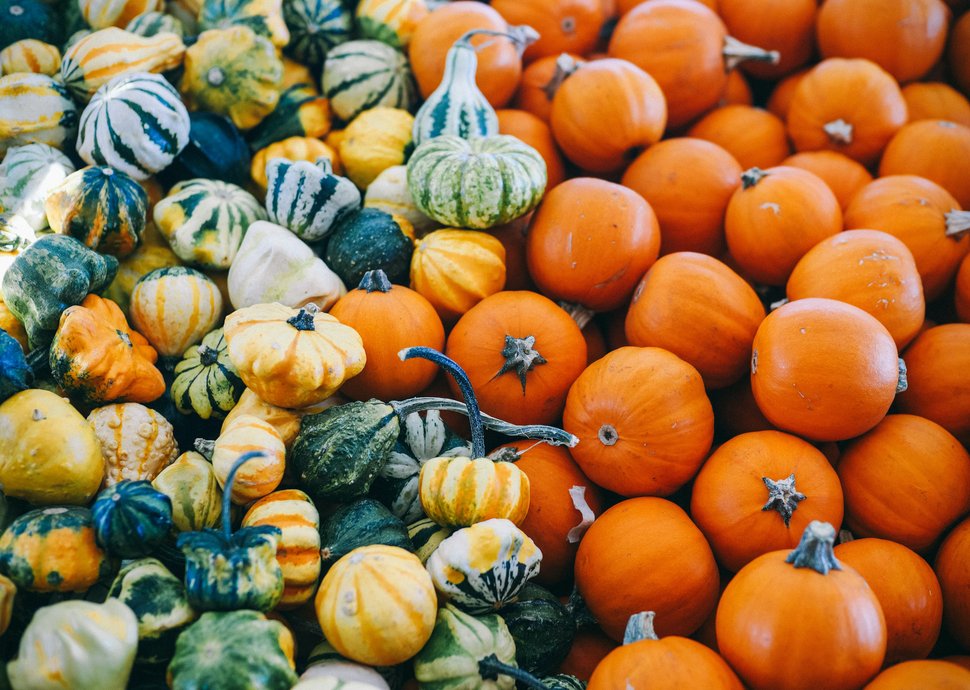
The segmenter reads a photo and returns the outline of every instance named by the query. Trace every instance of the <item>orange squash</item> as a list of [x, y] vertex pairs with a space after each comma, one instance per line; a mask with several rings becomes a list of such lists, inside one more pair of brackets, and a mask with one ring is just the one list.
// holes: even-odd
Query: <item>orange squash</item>
[[566, 658], [557, 670], [558, 673], [573, 675], [583, 680], [588, 680], [596, 667], [602, 659], [618, 646], [616, 642], [602, 633], [598, 627], [590, 626], [577, 630], [570, 650]]
[[808, 72], [809, 67], [795, 72], [787, 76], [775, 84], [769, 95], [766, 105], [767, 110], [777, 116], [784, 121], [787, 121], [788, 114], [795, 91], [800, 81]]
[[794, 154], [783, 160], [781, 165], [803, 169], [816, 175], [824, 181], [835, 195], [843, 212], [848, 206], [857, 191], [873, 180], [873, 176], [863, 165], [843, 154], [835, 151], [822, 150], [820, 151], [807, 151]]
[[764, 109], [743, 105], [728, 105], [711, 110], [688, 130], [687, 136], [710, 141], [720, 146], [730, 153], [743, 168], [759, 167], [766, 168], [778, 165], [791, 153], [784, 122], [781, 119]]
[[909, 122], [927, 119], [936, 120], [944, 120], [970, 127], [970, 101], [958, 91], [948, 84], [941, 82], [914, 82], [902, 87], [902, 93], [907, 105]]
[[777, 63], [750, 61], [741, 63], [741, 70], [761, 79], [776, 79], [791, 73], [805, 64], [813, 57], [815, 45], [815, 24], [818, 5], [817, 0], [718, 0], [717, 11], [732, 36], [740, 41], [778, 52], [780, 57]]
[[486, 232], [499, 240], [505, 251], [506, 279], [504, 290], [537, 290], [528, 272], [526, 257], [526, 242], [528, 227], [532, 213], [505, 224], [490, 228]]
[[908, 661], [886, 669], [862, 689], [865, 690], [907, 690], [911, 688], [920, 688], [924, 690], [959, 690], [970, 686], [970, 671], [954, 663], [937, 659]]
[[585, 54], [591, 52], [598, 40], [601, 28], [607, 18], [606, 9], [601, 0], [492, 0], [491, 5], [510, 25], [529, 25], [539, 33], [539, 39], [525, 50], [523, 57], [527, 62], [539, 58], [566, 52]]
[[546, 164], [547, 183], [545, 188], [550, 189], [565, 180], [565, 166], [548, 124], [533, 114], [523, 110], [502, 109], [497, 111], [499, 126], [499, 133], [515, 136], [538, 151], [543, 158]]
[[959, 267], [955, 283], [955, 297], [954, 295], [955, 308], [959, 321], [966, 323], [970, 323], [970, 253], [962, 261]]
[[966, 566], [970, 559], [970, 516], [958, 524], [945, 539], [937, 553], [934, 563], [934, 570], [939, 580], [943, 594], [944, 616], [944, 626], [964, 651], [970, 651], [970, 570]]
[[749, 82], [739, 70], [734, 70], [729, 72], [727, 82], [724, 90], [718, 103], [719, 106], [729, 105], [733, 104], [738, 105], [752, 106], [754, 103], [754, 96]]
[[516, 108], [529, 112], [545, 122], [550, 123], [553, 98], [560, 85], [567, 75], [572, 72], [575, 65], [584, 61], [580, 56], [570, 53], [564, 53], [559, 55], [551, 55], [537, 59], [523, 70], [521, 81], [513, 103]]
[[970, 99], [970, 12], [964, 12], [951, 27], [946, 55], [946, 60], [952, 75], [952, 81], [962, 92], [966, 96]]
[[943, 120], [924, 120], [907, 124], [897, 131], [884, 150], [879, 167], [879, 175], [883, 177], [891, 175], [916, 175], [933, 181], [948, 191], [962, 208], [970, 209], [970, 127]]
[[274, 491], [281, 482], [285, 466], [285, 448], [282, 438], [272, 425], [254, 416], [242, 415], [237, 417], [221, 431], [212, 448], [211, 461], [220, 487], [224, 487], [225, 481], [231, 468], [242, 454], [255, 451], [261, 452], [263, 456], [247, 463], [236, 473], [232, 488], [231, 501], [239, 505], [245, 505]]
[[775, 426], [769, 422], [759, 408], [752, 393], [750, 377], [745, 377], [734, 385], [711, 392], [712, 405], [715, 413], [715, 419], [718, 432], [726, 438], [731, 438], [740, 434], [757, 431], [774, 430]]

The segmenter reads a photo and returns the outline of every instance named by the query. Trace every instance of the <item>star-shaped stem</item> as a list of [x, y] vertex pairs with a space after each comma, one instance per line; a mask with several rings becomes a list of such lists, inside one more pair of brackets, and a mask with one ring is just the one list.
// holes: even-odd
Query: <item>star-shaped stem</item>
[[504, 364], [493, 378], [497, 378], [514, 369], [520, 381], [524, 396], [526, 389], [526, 375], [533, 367], [547, 362], [535, 348], [535, 337], [530, 335], [524, 338], [516, 338], [510, 335], [505, 335], [505, 345], [501, 353], [505, 360]]
[[762, 478], [769, 495], [768, 500], [761, 511], [776, 510], [781, 516], [788, 527], [793, 513], [797, 508], [799, 502], [806, 499], [805, 495], [797, 491], [795, 484], [795, 476], [793, 472], [789, 477], [775, 481], [766, 477]]

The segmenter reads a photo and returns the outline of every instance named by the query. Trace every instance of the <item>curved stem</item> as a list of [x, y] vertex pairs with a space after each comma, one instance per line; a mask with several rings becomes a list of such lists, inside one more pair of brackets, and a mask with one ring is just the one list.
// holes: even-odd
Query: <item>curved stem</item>
[[786, 562], [797, 568], [810, 568], [823, 575], [832, 570], [841, 570], [841, 565], [834, 555], [833, 547], [836, 534], [834, 527], [826, 522], [813, 520], [806, 528], [797, 547], [786, 557]]
[[232, 485], [238, 470], [247, 462], [257, 457], [265, 457], [264, 453], [260, 451], [250, 451], [240, 456], [231, 467], [226, 478], [223, 489], [224, 491], [222, 499], [222, 523], [224, 535], [228, 543], [232, 536], [230, 511], [231, 513], [231, 495]]
[[203, 366], [211, 366], [217, 363], [219, 354], [218, 349], [211, 348], [204, 344], [201, 344], [198, 349], [198, 354], [200, 362]]
[[966, 233], [970, 232], [970, 211], [965, 211], [954, 209], [945, 214], [946, 228], [945, 235], [956, 240], [961, 239]]
[[562, 82], [580, 68], [583, 63], [574, 59], [573, 57], [566, 53], [562, 53], [558, 57], [555, 64], [555, 69], [553, 74], [549, 81], [541, 88], [550, 102], [552, 101]]
[[630, 616], [628, 620], [624, 635], [623, 644], [625, 645], [644, 640], [659, 640], [654, 628], [655, 611], [644, 611]]
[[[485, 29], [473, 29], [462, 35], [454, 45], [458, 45], [471, 47], [476, 53], [491, 45], [496, 38], [508, 38], [515, 46], [520, 58], [528, 46], [539, 38], [539, 34], [529, 25], [514, 25], [509, 27], [507, 32]], [[471, 46], [470, 39], [477, 35], [490, 36], [494, 39], [482, 43], [477, 46]]]
[[483, 680], [493, 680], [497, 679], [498, 675], [504, 675], [513, 678], [517, 682], [529, 688], [534, 688], [537, 690], [547, 690], [546, 686], [538, 679], [522, 669], [502, 662], [501, 662], [494, 653], [485, 657], [479, 661], [479, 674]]
[[778, 51], [764, 49], [744, 43], [730, 36], [726, 36], [722, 53], [724, 57], [726, 72], [735, 69], [741, 62], [750, 61], [767, 62], [774, 65], [779, 63], [780, 55]]

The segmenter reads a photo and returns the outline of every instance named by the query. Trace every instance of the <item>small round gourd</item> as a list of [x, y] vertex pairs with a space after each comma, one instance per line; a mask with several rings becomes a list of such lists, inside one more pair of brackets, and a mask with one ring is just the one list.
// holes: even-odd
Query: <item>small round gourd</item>
[[348, 176], [360, 189], [366, 189], [385, 168], [406, 163], [413, 149], [412, 132], [415, 120], [410, 113], [403, 109], [382, 106], [369, 109], [354, 118], [344, 131], [339, 144], [340, 158]]
[[371, 182], [366, 191], [363, 203], [364, 207], [377, 209], [393, 215], [401, 216], [410, 222], [418, 234], [423, 234], [438, 227], [438, 223], [421, 212], [414, 202], [407, 184], [407, 169], [405, 165], [396, 165], [385, 169]]
[[158, 178], [167, 185], [172, 186], [178, 182], [193, 179], [219, 180], [243, 186], [248, 183], [251, 158], [249, 146], [233, 122], [225, 116], [205, 111], [195, 111], [189, 113], [190, 123], [189, 142], [168, 168], [158, 174]]
[[63, 182], [75, 169], [73, 162], [57, 149], [46, 144], [36, 143], [10, 148], [0, 164], [0, 208], [9, 213], [13, 213], [22, 218], [36, 231], [47, 227], [48, 223], [44, 204], [47, 196]]
[[169, 497], [172, 505], [172, 520], [175, 528], [180, 532], [200, 531], [205, 528], [212, 528], [217, 524], [221, 515], [222, 493], [217, 477], [211, 463], [198, 453], [190, 451], [181, 455], [174, 462], [159, 473], [152, 482], [153, 488]]
[[100, 441], [105, 467], [105, 486], [111, 486], [122, 481], [154, 480], [161, 471], [176, 459], [179, 453], [172, 424], [161, 414], [138, 403], [117, 403], [96, 408], [87, 416], [87, 421]]
[[223, 330], [216, 329], [205, 336], [200, 344], [189, 348], [175, 368], [175, 378], [171, 385], [170, 395], [178, 410], [184, 414], [194, 413], [205, 420], [213, 416], [222, 417], [234, 407], [245, 387], [229, 358]]
[[136, 17], [143, 13], [159, 9], [162, 4], [161, 0], [82, 0], [79, 4], [80, 14], [91, 28], [100, 29], [112, 26], [125, 27]]
[[412, 552], [412, 547], [405, 525], [385, 507], [373, 499], [365, 498], [344, 505], [326, 519], [322, 524], [320, 530], [323, 569], [325, 573], [341, 558], [355, 549], [365, 546], [377, 545], [394, 546]]
[[286, 52], [302, 63], [317, 68], [324, 64], [324, 59], [331, 59], [337, 46], [351, 38], [352, 15], [341, 0], [293, 0], [283, 4], [283, 14], [291, 36], [290, 44], [286, 47]]
[[267, 167], [270, 161], [275, 158], [283, 158], [295, 162], [300, 161], [313, 162], [321, 158], [330, 160], [334, 171], [338, 174], [343, 174], [343, 168], [335, 149], [331, 144], [320, 139], [307, 136], [292, 136], [276, 141], [259, 150], [253, 155], [250, 167], [250, 176], [260, 190], [266, 190], [268, 186]]
[[54, 77], [59, 74], [61, 59], [60, 50], [54, 45], [32, 38], [26, 38], [9, 44], [4, 49], [0, 50], [0, 74], [27, 73], [31, 72]]
[[360, 207], [360, 192], [350, 180], [333, 174], [331, 161], [322, 157], [313, 164], [302, 161], [293, 162], [285, 159], [274, 158], [266, 165], [267, 179], [266, 209], [270, 221], [287, 228], [306, 242], [315, 242], [326, 238], [332, 228], [343, 216]]
[[328, 241], [324, 255], [325, 261], [346, 285], [358, 285], [368, 271], [382, 270], [391, 283], [403, 284], [407, 283], [414, 245], [410, 235], [414, 233], [405, 220], [375, 209], [365, 208], [347, 214], [337, 223]]
[[268, 39], [276, 48], [281, 49], [289, 43], [290, 35], [283, 17], [281, 3], [272, 2], [237, 0], [204, 0], [198, 19], [200, 32], [237, 26], [247, 26], [259, 35]]
[[258, 461], [251, 461], [241, 468], [235, 478], [231, 498], [233, 503], [244, 505], [269, 494], [280, 484], [285, 467], [285, 446], [277, 431], [268, 423], [255, 417], [244, 415], [234, 419], [232, 423], [223, 429], [213, 447], [211, 462], [216, 476], [224, 490], [232, 468], [241, 454], [255, 452], [262, 454]]
[[421, 470], [419, 481], [419, 492], [424, 512], [439, 525], [455, 527], [468, 526], [493, 518], [504, 518], [515, 524], [521, 523], [527, 515], [530, 503], [529, 482], [527, 475], [510, 462], [498, 462], [482, 457], [473, 460], [467, 457], [442, 457], [427, 461]]
[[95, 499], [91, 508], [94, 522], [96, 543], [114, 558], [137, 558], [147, 556], [164, 541], [173, 525], [171, 500], [165, 495], [154, 489], [148, 480], [123, 480], [103, 490]]
[[66, 141], [72, 138], [76, 130], [78, 119], [78, 112], [69, 92], [62, 83], [46, 75], [30, 73], [16, 73], [0, 77], [0, 155], [10, 147], [39, 143], [62, 149]]
[[417, 92], [407, 58], [402, 52], [382, 42], [373, 40], [357, 40], [344, 43], [327, 53], [322, 79], [323, 93], [328, 97], [335, 114], [343, 120], [349, 122], [368, 109], [379, 107], [410, 109], [415, 101]]
[[215, 283], [201, 272], [185, 267], [179, 266], [154, 270], [141, 278], [132, 292], [130, 311], [134, 327], [147, 338], [162, 357], [180, 357], [187, 348], [201, 341], [204, 336], [215, 328], [222, 314], [223, 302], [221, 294]]

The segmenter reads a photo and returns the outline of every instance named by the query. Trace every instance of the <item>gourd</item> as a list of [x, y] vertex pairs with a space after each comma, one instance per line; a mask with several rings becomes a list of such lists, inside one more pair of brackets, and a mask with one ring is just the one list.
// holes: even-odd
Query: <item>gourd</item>
[[586, 681], [581, 680], [574, 675], [564, 674], [557, 674], [541, 679], [544, 686], [553, 690], [586, 690], [587, 686]]
[[34, 379], [33, 371], [27, 361], [21, 344], [4, 330], [0, 328], [0, 403], [17, 393], [29, 389], [33, 383]]
[[511, 522], [504, 519], [488, 519], [458, 530], [442, 542], [427, 561], [427, 567], [437, 591], [454, 604], [474, 615], [500, 609], [517, 596], [528, 580], [538, 574], [542, 555], [531, 539]]
[[246, 388], [235, 407], [227, 415], [222, 424], [223, 429], [227, 428], [238, 417], [244, 415], [254, 416], [265, 421], [274, 427], [282, 439], [287, 449], [291, 447], [299, 431], [301, 418], [308, 414], [313, 414], [345, 402], [339, 395], [334, 395], [317, 405], [295, 410], [278, 407], [265, 402], [249, 389]]
[[74, 164], [60, 151], [45, 144], [36, 143], [10, 148], [0, 164], [0, 207], [23, 218], [34, 231], [47, 227], [48, 223], [44, 203], [47, 196], [75, 170]]
[[409, 551], [413, 550], [407, 529], [401, 519], [391, 514], [389, 510], [373, 499], [360, 499], [341, 507], [324, 521], [320, 529], [321, 556], [323, 561], [323, 573], [328, 572], [333, 565], [347, 554], [359, 547], [377, 545], [392, 546]]
[[108, 405], [94, 409], [88, 416], [87, 421], [99, 440], [105, 464], [105, 486], [111, 486], [125, 480], [152, 480], [179, 455], [172, 424], [159, 413], [137, 403], [121, 403]]
[[573, 643], [577, 625], [573, 612], [549, 591], [528, 581], [514, 598], [502, 606], [500, 614], [515, 641], [517, 665], [528, 672], [541, 677], [547, 675], [557, 669], [566, 657]]
[[90, 27], [94, 29], [100, 29], [114, 26], [124, 28], [133, 19], [143, 13], [159, 9], [162, 3], [158, 0], [85, 0], [79, 3], [81, 15]]
[[414, 119], [410, 113], [403, 109], [379, 106], [367, 110], [357, 115], [344, 131], [339, 144], [339, 154], [347, 175], [359, 188], [364, 189], [386, 168], [405, 163], [413, 150], [412, 132]]
[[215, 472], [211, 464], [199, 453], [189, 451], [181, 455], [171, 464], [160, 472], [152, 481], [152, 487], [170, 498], [172, 506], [172, 520], [175, 527], [179, 532], [195, 532], [214, 527], [217, 523], [221, 514], [222, 494]]
[[349, 122], [365, 111], [378, 107], [395, 108], [405, 110], [411, 109], [416, 99], [416, 90], [407, 58], [402, 52], [382, 42], [373, 40], [355, 40], [340, 44], [327, 53], [322, 79], [323, 92], [329, 100], [334, 113], [345, 122]]
[[351, 34], [352, 17], [351, 13], [340, 0], [297, 0], [284, 3], [283, 8], [284, 17], [291, 36], [291, 40], [285, 51], [303, 64], [317, 68], [324, 64], [324, 58], [330, 59], [336, 46], [348, 40]]
[[406, 284], [413, 251], [413, 231], [404, 219], [392, 216], [376, 209], [365, 208], [350, 212], [337, 222], [328, 240], [324, 254], [324, 260], [346, 285], [358, 285], [368, 271], [382, 270], [391, 283]]
[[[0, 328], [4, 331], [19, 344], [25, 354], [30, 351], [26, 333], [22, 323], [12, 313], [3, 301], [1, 293], [0, 295]], [[0, 247], [5, 239], [2, 230], [0, 230]], [[0, 222], [0, 227], [2, 227], [2, 222]], [[0, 279], [2, 279], [2, 274], [0, 274]]]
[[529, 212], [538, 205], [546, 184], [545, 163], [540, 154], [514, 137], [498, 135], [468, 140], [444, 134], [417, 146], [408, 163], [408, 185], [415, 203], [424, 214], [447, 226], [475, 229], [484, 229], [509, 222]]
[[30, 73], [17, 73], [0, 77], [0, 155], [9, 148], [34, 143], [46, 144], [56, 148], [62, 148], [65, 142], [73, 137], [78, 123], [78, 112], [69, 92], [61, 82], [45, 75]]
[[78, 155], [88, 164], [108, 166], [125, 173], [137, 180], [143, 180], [167, 167], [188, 143], [190, 127], [189, 115], [176, 90], [160, 75], [147, 73], [122, 74], [100, 87], [81, 114], [77, 147]]
[[[37, 240], [36, 233], [25, 219], [16, 214], [0, 212], [0, 281], [23, 250]], [[8, 319], [13, 319], [18, 326], [12, 329], [22, 334], [22, 338], [25, 348], [29, 348], [26, 333], [21, 322], [10, 311], [4, 303], [4, 322], [6, 326], [11, 326]], [[22, 339], [18, 335], [18, 340]]]
[[294, 162], [284, 159], [274, 158], [266, 165], [267, 179], [266, 209], [269, 221], [285, 227], [306, 242], [315, 242], [326, 238], [335, 224], [344, 216], [360, 207], [360, 192], [350, 180], [333, 174], [331, 161], [322, 157], [313, 164], [302, 161]]
[[[256, 454], [260, 461], [252, 462], [238, 473], [231, 497], [233, 503], [244, 505], [267, 495], [276, 489], [282, 479], [285, 467], [285, 447], [277, 431], [268, 423], [256, 417], [241, 415], [225, 426], [212, 446], [210, 459], [217, 478], [225, 492], [230, 474], [240, 454]], [[203, 452], [208, 451], [208, 444], [197, 442], [196, 447]]]
[[331, 111], [329, 100], [322, 96], [313, 85], [307, 81], [301, 81], [284, 89], [274, 110], [258, 125], [249, 132], [250, 148], [255, 151], [262, 149], [273, 143], [292, 137], [323, 137], [331, 130]]
[[267, 218], [264, 209], [252, 195], [237, 185], [216, 180], [194, 179], [177, 183], [155, 207], [153, 213], [155, 224], [179, 258], [183, 261], [204, 268], [221, 270], [230, 268], [248, 229], [253, 223]]
[[389, 671], [392, 667], [382, 667], [378, 669], [351, 661], [337, 652], [333, 646], [325, 640], [313, 648], [307, 658], [306, 669], [300, 678], [301, 683], [319, 680], [329, 682], [336, 679], [348, 683], [354, 684], [359, 683], [372, 690], [391, 690], [391, 686], [380, 671]]
[[122, 690], [126, 688], [135, 658], [138, 641], [137, 618], [130, 608], [115, 598], [101, 604], [80, 600], [59, 602], [37, 610], [20, 640], [17, 658], [6, 665], [12, 687], [45, 690], [68, 687]]
[[970, 550], [970, 518], [965, 518], [952, 529], [942, 543], [936, 555], [933, 566], [941, 587], [944, 610], [943, 624], [954, 640], [965, 649], [970, 645], [970, 630], [967, 614], [970, 609], [970, 599], [967, 595], [967, 584], [970, 578], [964, 565]]
[[294, 162], [303, 161], [312, 163], [321, 158], [330, 159], [334, 172], [342, 175], [343, 169], [336, 151], [330, 144], [318, 139], [306, 136], [293, 136], [274, 142], [256, 152], [253, 156], [250, 166], [250, 175], [252, 180], [261, 192], [268, 188], [267, 166], [273, 158], [283, 158]]
[[453, 529], [440, 526], [429, 518], [423, 518], [408, 525], [408, 535], [414, 548], [414, 552], [424, 565], [427, 561], [441, 543], [453, 533]]
[[358, 32], [365, 38], [379, 40], [396, 48], [406, 48], [417, 25], [428, 13], [429, 9], [425, 0], [363, 0], [356, 5], [355, 20]]
[[8, 630], [12, 620], [15, 597], [17, 592], [16, 587], [10, 578], [0, 575], [0, 635], [2, 635]]
[[248, 27], [260, 36], [267, 38], [276, 48], [281, 49], [290, 42], [290, 34], [283, 17], [281, 0], [204, 0], [199, 15], [199, 31], [203, 32], [212, 29], [223, 29], [239, 26]]
[[185, 414], [195, 413], [204, 420], [214, 416], [220, 418], [234, 408], [245, 387], [229, 358], [223, 330], [219, 328], [207, 334], [199, 345], [190, 347], [175, 368], [175, 378], [171, 385], [171, 397], [179, 411]]
[[123, 28], [130, 33], [146, 37], [151, 37], [163, 33], [172, 33], [180, 37], [184, 37], [185, 29], [181, 20], [175, 16], [161, 11], [144, 11], [133, 17]]
[[112, 558], [139, 558], [147, 556], [164, 541], [173, 525], [171, 499], [154, 489], [148, 480], [123, 480], [103, 490], [96, 497], [91, 508], [94, 522], [96, 543]]
[[437, 227], [437, 223], [422, 213], [417, 207], [412, 198], [407, 183], [407, 168], [403, 165], [397, 165], [386, 168], [368, 185], [363, 202], [364, 207], [378, 209], [390, 214], [405, 218], [414, 228], [417, 233], [422, 234]]
[[159, 179], [171, 186], [178, 182], [193, 179], [219, 180], [238, 185], [246, 185], [249, 179], [250, 159], [249, 147], [239, 131], [228, 117], [205, 111], [196, 111], [189, 114], [190, 121], [189, 142], [168, 168], [159, 173]]
[[37, 39], [52, 44], [59, 44], [63, 39], [63, 27], [61, 23], [58, 8], [49, 6], [45, 3], [32, 0], [6, 0], [0, 7], [4, 18], [3, 29], [0, 35], [0, 45], [6, 46], [27, 39]]

